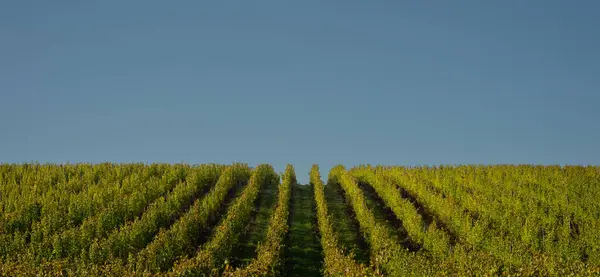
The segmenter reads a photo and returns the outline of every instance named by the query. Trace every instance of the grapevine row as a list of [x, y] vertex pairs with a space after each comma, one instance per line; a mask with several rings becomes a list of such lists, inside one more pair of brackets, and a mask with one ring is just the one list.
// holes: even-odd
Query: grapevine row
[[250, 175], [250, 170], [248, 166], [243, 164], [234, 164], [226, 169], [221, 175], [217, 183], [211, 191], [204, 197], [196, 201], [186, 214], [185, 214], [168, 229], [161, 230], [151, 243], [138, 253], [135, 260], [129, 262], [134, 264], [137, 271], [159, 272], [168, 270], [179, 256], [185, 256], [191, 254], [200, 243], [203, 236], [210, 231], [211, 223], [217, 219], [228, 195], [247, 182]]
[[[46, 198], [39, 201], [40, 209], [40, 215], [37, 220], [31, 222], [31, 230], [16, 233], [6, 241], [5, 233], [0, 239], [0, 244], [4, 256], [9, 252], [11, 257], [23, 255], [26, 250], [28, 255], [49, 257], [51, 250], [52, 236], [57, 233], [69, 228], [73, 229], [89, 217], [117, 202], [126, 194], [140, 190], [142, 184], [151, 178], [162, 175], [167, 166], [155, 166], [147, 167], [137, 164], [120, 167], [115, 171], [108, 170], [106, 177], [101, 179], [95, 170], [94, 185], [88, 186], [81, 193], [69, 196], [70, 190], [59, 191], [62, 185], [48, 190], [45, 195], [56, 196], [56, 199]], [[66, 184], [80, 183], [76, 177], [64, 177]], [[92, 168], [105, 168], [103, 164]], [[109, 168], [115, 165], [107, 164]]]
[[413, 240], [421, 245], [435, 256], [439, 258], [444, 258], [449, 255], [450, 247], [450, 238], [444, 231], [436, 227], [435, 222], [425, 229], [425, 224], [422, 217], [417, 211], [412, 203], [401, 195], [399, 191], [384, 181], [380, 173], [376, 174], [370, 168], [362, 167], [351, 169], [351, 173], [356, 179], [368, 184], [373, 188], [388, 207], [393, 211], [396, 216], [402, 223], [408, 234]]
[[187, 170], [178, 170], [172, 174], [165, 174], [160, 180], [155, 180], [147, 183], [138, 190], [122, 198], [116, 203], [107, 209], [93, 217], [87, 218], [79, 228], [73, 228], [52, 237], [52, 258], [64, 258], [87, 257], [87, 251], [95, 239], [100, 239], [105, 237], [114, 229], [127, 221], [132, 219], [142, 214], [147, 206], [154, 200], [170, 192], [174, 187], [184, 185]]
[[97, 193], [103, 190], [103, 184], [110, 184], [122, 179], [132, 173], [133, 165], [125, 167], [116, 167], [110, 164], [104, 164], [95, 166], [85, 165], [63, 166], [22, 166], [31, 170], [16, 171], [10, 171], [6, 173], [5, 181], [12, 185], [3, 186], [1, 191], [4, 198], [2, 202], [2, 216], [0, 220], [0, 234], [11, 234], [17, 232], [25, 232], [31, 230], [33, 224], [43, 220], [45, 224], [52, 223], [50, 227], [61, 226], [77, 219], [74, 215], [64, 216], [64, 211], [70, 211], [70, 200], [88, 196], [90, 189]]
[[227, 276], [269, 276], [278, 275], [280, 269], [283, 263], [282, 258], [284, 240], [288, 230], [289, 205], [292, 186], [296, 185], [296, 178], [293, 166], [288, 164], [283, 175], [282, 181], [279, 187], [277, 208], [271, 218], [265, 241], [257, 247], [257, 257], [250, 262], [245, 268], [239, 268], [234, 271], [227, 272]]
[[[593, 215], [588, 195], [594, 196], [595, 190], [589, 190], [596, 178], [584, 178], [588, 175], [594, 176], [594, 172], [585, 167], [572, 168], [532, 166], [497, 166], [492, 167], [477, 167], [472, 170], [464, 170], [463, 167], [436, 170], [438, 180], [431, 183], [447, 191], [452, 187], [456, 188], [457, 202], [461, 203], [463, 199], [468, 200], [468, 209], [485, 216], [498, 228], [506, 231], [507, 238], [521, 244], [527, 245], [534, 251], [540, 251], [568, 261], [577, 261], [585, 256], [598, 257], [590, 253], [598, 253], [599, 245], [594, 235], [600, 226], [598, 218]], [[473, 196], [463, 192], [462, 186], [453, 185], [462, 180], [474, 191]], [[512, 174], [498, 174], [508, 172]], [[598, 260], [591, 262], [598, 264]], [[571, 226], [577, 226], [576, 230]]]
[[413, 274], [422, 275], [430, 275], [440, 269], [435, 269], [431, 263], [424, 256], [419, 253], [411, 253], [400, 245], [394, 238], [392, 231], [389, 227], [377, 221], [373, 213], [367, 206], [364, 195], [360, 189], [355, 179], [347, 172], [343, 166], [336, 166], [330, 171], [328, 183], [336, 183], [340, 184], [348, 198], [351, 206], [355, 213], [361, 229], [371, 249], [371, 263], [379, 270], [381, 270], [391, 276], [404, 276]]
[[201, 247], [194, 257], [183, 259], [178, 262], [172, 271], [177, 275], [186, 276], [210, 275], [212, 276], [220, 274], [225, 265], [224, 263], [238, 243], [240, 234], [251, 219], [251, 215], [255, 205], [255, 201], [262, 187], [279, 183], [279, 177], [270, 165], [259, 165], [254, 171], [247, 186], [240, 197], [239, 196], [228, 210], [225, 218], [216, 229], [214, 234], [206, 244]]
[[375, 168], [364, 166], [353, 168], [350, 172], [355, 179], [372, 186], [379, 196], [401, 222], [411, 239], [423, 246], [432, 257], [435, 262], [440, 263], [440, 268], [445, 268], [446, 270], [476, 273], [481, 274], [495, 272], [499, 265], [497, 261], [484, 252], [478, 251], [460, 244], [451, 243], [449, 234], [438, 226], [435, 219], [427, 227], [422, 217], [419, 213], [412, 202], [402, 196], [401, 192], [390, 181], [386, 179], [383, 171], [379, 167]]
[[351, 255], [349, 256], [345, 255], [343, 250], [339, 248], [338, 238], [334, 230], [330, 217], [328, 213], [324, 190], [324, 185], [321, 179], [318, 165], [312, 165], [310, 173], [310, 182], [314, 189], [315, 197], [317, 208], [317, 217], [318, 225], [321, 237], [321, 244], [323, 249], [324, 259], [324, 274], [327, 276], [376, 276], [375, 272], [370, 268], [362, 264], [356, 262]]
[[172, 193], [162, 197], [150, 206], [141, 217], [117, 230], [110, 234], [107, 239], [99, 241], [95, 241], [92, 245], [89, 252], [91, 261], [95, 263], [103, 263], [109, 260], [113, 261], [117, 259], [123, 260], [128, 258], [129, 254], [136, 253], [148, 244], [154, 237], [159, 230], [168, 226], [189, 206], [190, 206], [203, 191], [214, 186], [223, 170], [223, 166], [211, 165], [201, 165], [198, 169], [193, 171], [187, 178], [186, 182], [179, 185], [174, 189]]
[[502, 226], [494, 226], [492, 220], [484, 214], [474, 218], [472, 213], [458, 205], [455, 200], [428, 190], [429, 185], [419, 177], [405, 173], [408, 169], [398, 168], [392, 168], [385, 171], [385, 176], [412, 195], [438, 218], [454, 233], [458, 236], [459, 240], [471, 249], [490, 253], [493, 257], [502, 261], [503, 267], [499, 270], [509, 272], [528, 272], [528, 274], [538, 274], [547, 275], [562, 271], [569, 272], [571, 268], [578, 268], [582, 266], [580, 262], [566, 264], [544, 253], [534, 251], [525, 244], [506, 236], [506, 229]]

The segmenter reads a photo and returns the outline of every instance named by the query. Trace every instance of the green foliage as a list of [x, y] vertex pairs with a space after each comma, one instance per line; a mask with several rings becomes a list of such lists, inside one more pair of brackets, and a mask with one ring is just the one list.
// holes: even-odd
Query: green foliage
[[442, 230], [436, 227], [435, 222], [425, 229], [425, 224], [422, 217], [418, 212], [414, 205], [406, 198], [402, 197], [400, 192], [391, 184], [385, 180], [381, 171], [376, 172], [367, 167], [358, 167], [351, 171], [352, 175], [357, 179], [372, 186], [385, 203], [394, 213], [401, 222], [409, 235], [413, 240], [420, 244], [434, 256], [438, 258], [444, 258], [448, 256], [450, 248], [449, 236]]
[[113, 230], [127, 221], [139, 216], [152, 201], [170, 192], [173, 187], [177, 184], [185, 181], [187, 171], [182, 168], [174, 168], [173, 170], [169, 170], [160, 178], [154, 178], [147, 182], [140, 185], [137, 190], [128, 195], [121, 198], [121, 200], [115, 203], [95, 216], [87, 218], [79, 227], [69, 229], [53, 237], [53, 249], [51, 258], [55, 259], [66, 258], [74, 259], [80, 257], [87, 257], [87, 251], [95, 240], [104, 238]]
[[338, 239], [336, 235], [327, 210], [327, 206], [325, 198], [324, 187], [320, 174], [318, 165], [313, 165], [310, 174], [310, 182], [314, 189], [317, 206], [317, 217], [321, 239], [321, 243], [324, 254], [324, 274], [327, 276], [375, 276], [379, 275], [370, 268], [362, 264], [356, 262], [351, 255], [349, 256], [344, 254], [343, 250], [339, 248]]
[[[290, 276], [283, 265], [288, 246], [288, 229], [299, 208], [290, 205], [294, 200], [291, 190], [297, 184], [294, 169], [290, 164], [280, 178], [270, 165], [261, 165], [252, 170], [248, 165], [123, 164], [97, 164], [0, 164], [0, 276], [151, 276], [155, 275], [214, 276]], [[360, 166], [347, 170], [342, 165], [331, 169], [326, 187], [322, 182], [318, 166], [314, 165], [309, 174], [316, 210], [303, 205], [303, 222], [317, 218], [315, 223], [306, 224], [299, 236], [317, 234], [321, 247], [305, 246], [321, 253], [313, 265], [320, 265], [325, 276], [598, 276], [600, 270], [600, 166], [477, 165], [432, 167]], [[245, 245], [257, 252], [249, 262], [238, 267], [239, 250]], [[343, 247], [363, 250], [370, 264], [363, 264]], [[257, 230], [260, 236], [246, 243], [247, 230]], [[353, 246], [361, 235], [366, 243]], [[299, 247], [292, 255], [301, 255], [303, 248]], [[348, 216], [340, 220], [331, 214]], [[349, 228], [350, 221], [359, 223]], [[303, 239], [293, 238], [301, 245]], [[340, 193], [330, 198], [332, 191]]]
[[284, 240], [288, 230], [289, 204], [291, 189], [292, 186], [296, 185], [296, 176], [292, 165], [287, 165], [286, 170], [283, 175], [282, 181], [279, 187], [278, 202], [276, 209], [270, 220], [270, 224], [267, 231], [267, 236], [263, 243], [258, 246], [256, 250], [258, 256], [250, 262], [246, 267], [234, 269], [226, 268], [225, 276], [272, 276], [279, 275], [283, 262], [282, 257], [284, 246]]
[[211, 226], [210, 222], [215, 220], [219, 215], [218, 211], [222, 208], [225, 199], [232, 189], [244, 185], [247, 181], [250, 175], [250, 170], [247, 165], [235, 164], [223, 172], [214, 188], [204, 197], [196, 201], [189, 211], [167, 230], [162, 229], [150, 244], [137, 255], [135, 264], [136, 270], [141, 271], [157, 272], [169, 270], [174, 262], [181, 256], [186, 256], [192, 254], [205, 234], [210, 231]]
[[411, 253], [400, 245], [394, 238], [390, 228], [376, 219], [373, 213], [367, 206], [363, 192], [360, 189], [355, 179], [347, 172], [343, 166], [336, 166], [330, 171], [328, 183], [339, 183], [344, 190], [346, 195], [350, 199], [350, 204], [355, 213], [362, 232], [371, 248], [371, 263], [376, 269], [392, 276], [397, 276], [416, 275], [420, 276], [431, 275], [438, 270], [427, 258], [417, 253]]
[[113, 231], [107, 239], [99, 241], [95, 241], [90, 250], [90, 259], [96, 263], [103, 263], [109, 260], [113, 260], [118, 259], [125, 260], [130, 254], [135, 253], [147, 245], [154, 237], [159, 230], [168, 226], [173, 223], [181, 212], [191, 205], [201, 192], [207, 188], [214, 186], [224, 168], [216, 165], [202, 165], [198, 169], [194, 169], [186, 178], [186, 182], [179, 184], [171, 193], [160, 198], [147, 208], [144, 214], [140, 217], [119, 229]]
[[[591, 167], [523, 166], [499, 165], [501, 166], [462, 166], [422, 167], [410, 168], [402, 167], [378, 168], [386, 179], [405, 190], [434, 215], [453, 233], [457, 236], [459, 249], [477, 263], [479, 268], [497, 268], [504, 272], [531, 272], [532, 274], [553, 275], [557, 272], [570, 272], [569, 268], [597, 268], [598, 264], [591, 259], [585, 262], [585, 257], [598, 249], [598, 243], [585, 238], [597, 236], [598, 232], [590, 229], [580, 232], [576, 231], [580, 223], [586, 226], [597, 226], [598, 221], [593, 219], [593, 203], [582, 193], [585, 189], [588, 195], [598, 195], [598, 169]], [[573, 182], [587, 175], [593, 178], [584, 178], [587, 182], [583, 190], [582, 183]], [[468, 259], [459, 256], [453, 260]], [[488, 252], [492, 257], [485, 257]]]
[[180, 260], [173, 269], [174, 274], [185, 276], [212, 275], [210, 276], [219, 275], [225, 265], [226, 260], [239, 241], [240, 234], [249, 221], [253, 210], [255, 201], [261, 188], [266, 186], [270, 183], [276, 185], [279, 181], [279, 177], [270, 165], [259, 165], [253, 172], [248, 185], [244, 190], [242, 194], [233, 204], [229, 209], [225, 218], [219, 225], [210, 239], [192, 258]]

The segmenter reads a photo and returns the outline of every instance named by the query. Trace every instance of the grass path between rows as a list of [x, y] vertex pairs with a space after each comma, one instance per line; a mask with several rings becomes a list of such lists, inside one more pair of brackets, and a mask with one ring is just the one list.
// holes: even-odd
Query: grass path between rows
[[308, 276], [321, 276], [322, 263], [323, 259], [321, 246], [318, 236], [318, 230], [316, 218], [316, 204], [312, 187], [308, 185], [293, 185], [292, 190], [290, 217], [290, 226], [286, 243], [285, 264], [285, 270], [286, 276]]
[[338, 236], [340, 246], [349, 251], [345, 253], [354, 253], [354, 258], [358, 263], [369, 264], [370, 262], [370, 254], [368, 245], [360, 231], [359, 224], [351, 207], [345, 198], [344, 193], [339, 184], [335, 183], [328, 183], [324, 188], [328, 209], [334, 229]]
[[256, 201], [254, 210], [251, 221], [246, 228], [245, 232], [241, 237], [239, 246], [232, 257], [231, 264], [236, 267], [240, 267], [244, 266], [257, 256], [256, 250], [259, 242], [264, 241], [266, 236], [269, 224], [269, 221], [276, 207], [278, 196], [278, 183], [273, 183], [261, 188]]

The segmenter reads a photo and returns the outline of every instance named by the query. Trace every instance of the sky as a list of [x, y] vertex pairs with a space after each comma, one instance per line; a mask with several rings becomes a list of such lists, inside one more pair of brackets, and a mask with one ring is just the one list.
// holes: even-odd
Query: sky
[[600, 1], [509, 0], [505, 1], [130, 1], [46, 1], [8, 0], [0, 2], [0, 163], [156, 162], [272, 164], [281, 173], [289, 162], [295, 166], [299, 181], [306, 184], [311, 164], [320, 164], [323, 179], [333, 165], [383, 164], [409, 165], [530, 163], [537, 164], [600, 164]]

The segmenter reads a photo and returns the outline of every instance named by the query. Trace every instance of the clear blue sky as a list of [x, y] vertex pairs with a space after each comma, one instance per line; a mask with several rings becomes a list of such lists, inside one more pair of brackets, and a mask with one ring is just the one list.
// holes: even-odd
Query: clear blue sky
[[243, 161], [252, 164], [271, 163], [281, 172], [287, 162], [295, 165], [301, 181], [306, 182], [310, 164], [320, 163], [324, 177], [331, 166], [340, 163], [350, 166], [363, 163], [408, 165], [485, 163], [600, 164], [600, 1], [173, 1], [18, 1], [0, 2], [0, 162], [182, 162], [195, 163]]

